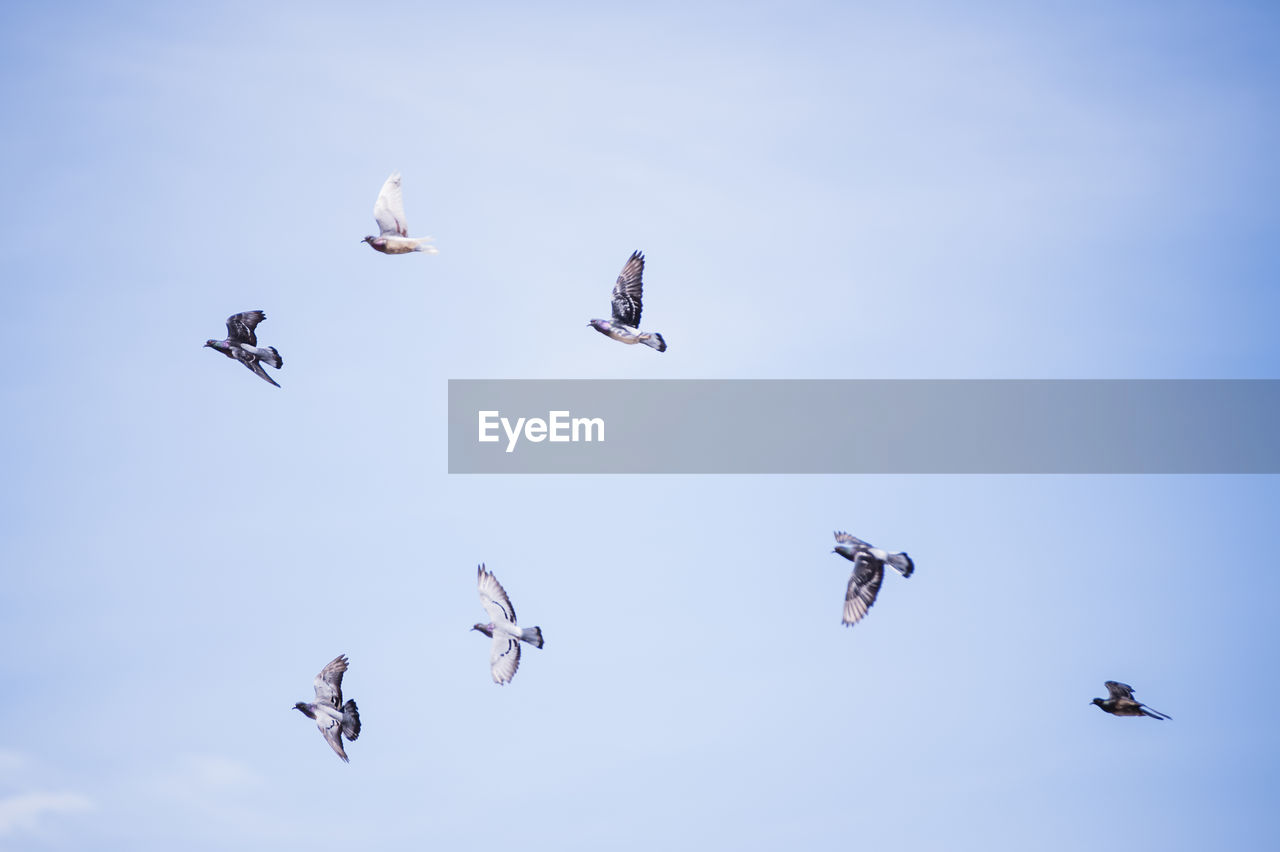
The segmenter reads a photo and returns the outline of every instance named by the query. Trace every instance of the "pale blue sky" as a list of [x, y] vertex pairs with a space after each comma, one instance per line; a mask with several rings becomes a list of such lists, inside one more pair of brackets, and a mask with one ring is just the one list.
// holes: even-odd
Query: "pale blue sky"
[[[0, 13], [1, 293], [8, 323], [0, 379], [1, 500], [0, 849], [451, 849], [499, 838], [527, 850], [771, 849], [808, 845], [911, 849], [1075, 849], [1121, 836], [1139, 849], [1266, 848], [1279, 842], [1276, 600], [1275, 477], [448, 477], [444, 406], [448, 378], [1277, 378], [1278, 13], [1269, 4], [761, 4], [209, 5], [8, 3]], [[505, 689], [490, 682], [474, 572], [484, 560], [547, 640]], [[838, 623], [849, 563], [830, 553], [834, 528], [913, 555], [915, 577], [889, 576], [867, 621], [848, 631]], [[338, 652], [351, 656], [346, 688], [366, 726], [344, 766], [291, 703], [310, 697], [311, 676]], [[614, 344], [587, 328], [632, 249], [648, 255], [644, 324], [666, 335], [668, 353]], [[382, 257], [361, 244], [380, 182], [401, 169], [410, 234], [436, 236], [439, 256]], [[278, 391], [202, 346], [234, 311], [266, 310], [259, 337], [285, 357]], [[1088, 705], [1111, 677], [1175, 721], [1115, 719]]]

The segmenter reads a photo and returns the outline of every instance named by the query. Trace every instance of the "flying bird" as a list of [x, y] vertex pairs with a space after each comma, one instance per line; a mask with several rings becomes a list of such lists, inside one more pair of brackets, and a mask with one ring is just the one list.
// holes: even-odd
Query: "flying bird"
[[587, 323], [601, 333], [621, 342], [629, 344], [642, 343], [660, 352], [665, 352], [667, 347], [663, 336], [656, 332], [639, 332], [642, 304], [642, 279], [644, 268], [644, 257], [640, 251], [634, 251], [626, 263], [617, 280], [612, 293], [612, 320], [592, 319]]
[[471, 629], [479, 631], [492, 639], [490, 657], [491, 673], [494, 681], [499, 684], [507, 684], [514, 677], [520, 662], [520, 642], [524, 641], [541, 650], [544, 643], [540, 627], [518, 628], [515, 611], [505, 591], [494, 575], [481, 564], [478, 568], [478, 588], [482, 604], [490, 619], [488, 624], [475, 624]]
[[255, 330], [258, 324], [266, 319], [265, 314], [260, 310], [237, 313], [226, 320], [228, 337], [220, 341], [210, 339], [206, 341], [205, 346], [210, 347], [241, 363], [264, 380], [277, 387], [281, 386], [270, 377], [262, 367], [263, 362], [279, 370], [284, 362], [275, 347], [258, 347]]
[[910, 577], [914, 570], [914, 564], [906, 553], [892, 553], [875, 547], [845, 532], [835, 532], [836, 547], [832, 551], [855, 563], [847, 588], [842, 621], [847, 626], [852, 626], [864, 618], [875, 601], [884, 577], [884, 567], [887, 562], [905, 578]]
[[361, 724], [356, 702], [350, 699], [343, 705], [341, 687], [343, 673], [348, 669], [348, 661], [345, 655], [340, 655], [326, 665], [314, 679], [315, 703], [296, 702], [294, 708], [313, 720], [328, 743], [344, 762], [350, 762], [341, 742], [344, 735], [351, 742], [358, 738], [361, 728]]
[[1154, 710], [1134, 699], [1132, 686], [1114, 681], [1106, 681], [1105, 685], [1109, 692], [1109, 699], [1094, 698], [1091, 703], [1098, 706], [1107, 713], [1118, 716], [1146, 716], [1160, 720], [1171, 720], [1172, 717]]
[[433, 239], [429, 237], [417, 239], [408, 237], [401, 187], [401, 176], [398, 171], [392, 173], [383, 184], [374, 207], [374, 217], [380, 229], [380, 236], [366, 236], [362, 241], [367, 242], [374, 249], [385, 254], [402, 254], [417, 251], [433, 254], [438, 253], [436, 247], [427, 244]]

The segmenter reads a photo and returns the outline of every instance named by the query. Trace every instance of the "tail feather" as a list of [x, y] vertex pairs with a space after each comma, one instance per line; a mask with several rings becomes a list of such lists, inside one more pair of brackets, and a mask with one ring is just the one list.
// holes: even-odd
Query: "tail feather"
[[544, 641], [540, 627], [536, 626], [523, 629], [521, 639], [539, 649], [543, 647]]
[[1160, 720], [1171, 720], [1172, 717], [1154, 710], [1145, 705], [1141, 705], [1141, 709], [1144, 714], [1150, 717]]
[[660, 333], [652, 332], [647, 333], [643, 333], [639, 335], [639, 342], [640, 342], [660, 352], [665, 352], [667, 348], [665, 341]]
[[890, 553], [887, 557], [887, 562], [905, 578], [911, 576], [914, 570], [914, 563], [906, 553]]
[[350, 740], [354, 741], [358, 738], [361, 728], [361, 723], [356, 703], [353, 699], [347, 701], [343, 707], [342, 733]]
[[259, 356], [260, 360], [264, 361], [274, 368], [279, 369], [283, 366], [283, 359], [279, 354], [275, 347], [265, 347]]
[[437, 248], [429, 244], [431, 237], [419, 238], [413, 249], [415, 251], [433, 254], [438, 254]]

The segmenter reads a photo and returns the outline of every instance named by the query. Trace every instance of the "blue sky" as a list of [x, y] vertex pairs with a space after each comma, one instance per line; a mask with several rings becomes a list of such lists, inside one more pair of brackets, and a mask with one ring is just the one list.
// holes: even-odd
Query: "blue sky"
[[[445, 382], [457, 378], [1277, 378], [1277, 13], [1267, 4], [923, 4], [337, 5], [12, 4], [0, 11], [2, 305], [10, 318], [0, 370], [1, 569], [0, 847], [17, 849], [452, 848], [502, 837], [528, 850], [738, 848], [847, 844], [913, 849], [1075, 849], [1119, 835], [1147, 849], [1262, 848], [1277, 843], [1277, 667], [1275, 477], [451, 477], [446, 474]], [[485, 561], [547, 641], [505, 689], [490, 682], [474, 574]], [[889, 576], [867, 621], [848, 631], [838, 623], [848, 564], [829, 552], [834, 528], [913, 555], [914, 577]], [[366, 726], [344, 766], [291, 704], [310, 697], [311, 676], [338, 652], [351, 656], [346, 688]], [[647, 252], [644, 324], [665, 334], [668, 353], [614, 344], [587, 328], [632, 249]], [[233, 311], [266, 310], [258, 336], [285, 356], [278, 391], [201, 346]], [[380, 182], [400, 169], [411, 235], [434, 235], [439, 256], [382, 257], [361, 244]], [[1087, 704], [1112, 677], [1175, 721], [1112, 719]]]

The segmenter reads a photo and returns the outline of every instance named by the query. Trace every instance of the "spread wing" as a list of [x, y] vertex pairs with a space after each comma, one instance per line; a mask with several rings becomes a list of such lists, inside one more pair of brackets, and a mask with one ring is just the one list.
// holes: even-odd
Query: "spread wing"
[[401, 188], [401, 176], [399, 172], [394, 172], [386, 180], [375, 203], [374, 216], [379, 227], [381, 236], [393, 236], [408, 237]]
[[520, 642], [512, 637], [495, 630], [491, 646], [490, 662], [493, 680], [499, 684], [506, 684], [513, 678], [518, 668], [520, 659]]
[[635, 328], [639, 327], [642, 308], [642, 278], [644, 267], [644, 258], [641, 252], [635, 251], [630, 257], [620, 274], [613, 290], [612, 299], [612, 314], [613, 320]]
[[342, 743], [342, 726], [339, 720], [325, 715], [317, 715], [317, 724], [325, 739], [344, 762], [350, 762]]
[[[485, 564], [478, 566], [478, 587], [482, 604], [490, 619], [495, 625], [505, 621], [513, 625], [517, 623], [515, 611], [505, 591], [494, 575], [486, 570]], [[517, 648], [516, 655], [517, 661], [519, 653]], [[495, 648], [497, 641], [495, 637]]]
[[1133, 700], [1133, 691], [1131, 686], [1121, 683], [1112, 681], [1108, 681], [1104, 683], [1108, 691], [1111, 699], [1126, 699]]
[[228, 338], [231, 342], [256, 346], [255, 328], [261, 321], [265, 320], [265, 315], [260, 309], [236, 314], [227, 319]]
[[[340, 710], [342, 706], [342, 698], [341, 685], [343, 674], [347, 669], [348, 661], [345, 655], [340, 655], [325, 666], [313, 681], [317, 703], [324, 704]], [[340, 743], [335, 747], [341, 755]]]
[[835, 540], [838, 544], [845, 545], [857, 548], [866, 548], [870, 546], [865, 542], [852, 535], [842, 531], [836, 531], [834, 535]]
[[842, 622], [846, 625], [854, 625], [864, 618], [876, 599], [884, 577], [884, 563], [864, 552], [857, 555], [847, 589]]

